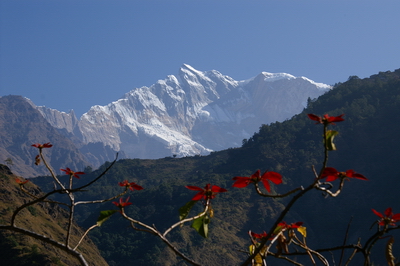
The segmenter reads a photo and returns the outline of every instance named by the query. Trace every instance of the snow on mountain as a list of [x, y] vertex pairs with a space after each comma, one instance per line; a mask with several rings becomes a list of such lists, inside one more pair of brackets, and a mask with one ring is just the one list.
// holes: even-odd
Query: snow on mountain
[[84, 144], [99, 143], [110, 146], [115, 151], [124, 151], [129, 158], [159, 158], [172, 155], [185, 156], [200, 154], [207, 154], [211, 151], [240, 146], [243, 139], [251, 137], [259, 128], [263, 124], [285, 120], [302, 111], [306, 104], [308, 98], [316, 98], [332, 87], [303, 77], [297, 77], [284, 73], [273, 73], [263, 72], [253, 78], [242, 81], [237, 81], [215, 70], [209, 71], [199, 71], [188, 65], [184, 64], [180, 69], [178, 75], [170, 75], [149, 87], [136, 88], [127, 93], [120, 99], [105, 106], [94, 106], [78, 120], [72, 112], [67, 114], [43, 107], [37, 107], [45, 118], [55, 127], [72, 135]]

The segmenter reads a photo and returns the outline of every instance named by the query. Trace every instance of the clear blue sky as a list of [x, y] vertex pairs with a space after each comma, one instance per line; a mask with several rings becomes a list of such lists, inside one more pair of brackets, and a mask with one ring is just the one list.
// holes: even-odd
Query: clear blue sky
[[180, 66], [185, 63], [203, 71], [214, 69], [237, 80], [249, 79], [263, 71], [289, 73], [296, 76], [305, 76], [315, 81], [330, 84], [346, 81], [349, 76], [356, 75], [362, 78], [384, 71], [400, 68], [400, 1], [320, 0], [309, 1], [305, 0], [212, 0], [158, 0], [128, 1], [78, 0], [0, 0], [0, 96], [12, 94], [28, 97], [37, 105], [43, 105], [63, 111], [74, 109], [78, 117], [95, 104], [105, 105], [120, 98], [123, 94], [137, 87], [149, 86], [171, 74], [176, 75]]

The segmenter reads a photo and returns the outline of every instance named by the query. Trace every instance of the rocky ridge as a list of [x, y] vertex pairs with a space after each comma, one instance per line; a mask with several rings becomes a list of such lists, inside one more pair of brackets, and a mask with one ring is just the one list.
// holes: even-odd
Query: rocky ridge
[[54, 147], [42, 150], [44, 155], [57, 174], [60, 174], [60, 168], [83, 169], [90, 164], [71, 139], [66, 137], [53, 127], [41, 114], [37, 109], [33, 108], [31, 103], [21, 96], [5, 96], [0, 98], [0, 162], [7, 163], [14, 173], [26, 177], [32, 177], [40, 175], [48, 175], [49, 173], [44, 164], [35, 165], [35, 156], [38, 155], [38, 149], [30, 145], [37, 143], [45, 143], [50, 142]]
[[199, 71], [184, 63], [180, 69], [178, 75], [170, 75], [150, 86], [133, 89], [118, 100], [104, 106], [95, 105], [78, 120], [73, 112], [65, 113], [43, 107], [37, 107], [48, 122], [69, 138], [81, 143], [80, 148], [96, 143], [108, 148], [109, 153], [123, 151], [130, 158], [147, 158], [152, 159], [175, 155], [179, 157], [207, 154], [214, 150], [219, 150], [242, 145], [242, 140], [252, 136], [261, 125], [285, 120], [302, 111], [306, 105], [308, 98], [314, 99], [331, 89], [331, 86], [315, 82], [303, 77], [295, 77], [288, 74], [263, 72], [250, 80], [237, 81], [215, 70], [209, 71]]

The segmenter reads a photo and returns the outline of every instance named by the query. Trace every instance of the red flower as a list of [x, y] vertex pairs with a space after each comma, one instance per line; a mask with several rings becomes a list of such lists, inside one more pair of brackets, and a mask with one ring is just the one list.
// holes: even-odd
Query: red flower
[[31, 146], [38, 148], [41, 150], [43, 148], [51, 148], [53, 145], [48, 142], [49, 143], [39, 144], [41, 143], [32, 144]]
[[316, 115], [312, 114], [308, 114], [308, 117], [312, 120], [317, 121], [316, 125], [317, 124], [321, 124], [320, 123], [325, 125], [332, 124], [334, 125], [334, 122], [340, 122], [345, 120], [341, 117], [345, 114], [338, 115], [340, 116], [332, 117], [331, 117], [327, 114], [326, 114], [322, 117], [320, 117]]
[[211, 199], [215, 198], [217, 192], [218, 193], [226, 192], [227, 190], [218, 186], [214, 185], [212, 186], [209, 184], [207, 184], [204, 188], [203, 190], [202, 188], [195, 186], [184, 186], [187, 188], [191, 190], [199, 191], [192, 199], [192, 201], [196, 201], [202, 199], [202, 198], [206, 200], [207, 199]]
[[27, 183], [28, 182], [30, 181], [28, 180], [22, 181], [21, 179], [17, 178], [15, 180], [18, 184], [22, 186], [23, 185]]
[[269, 193], [270, 191], [270, 185], [268, 181], [270, 181], [274, 183], [275, 184], [281, 184], [282, 182], [282, 176], [278, 173], [271, 171], [266, 171], [261, 177], [260, 172], [260, 170], [257, 170], [252, 176], [248, 177], [234, 177], [233, 180], [236, 180], [232, 187], [236, 187], [241, 188], [245, 187], [251, 183], [256, 183], [260, 181], [264, 184], [264, 186]]
[[393, 214], [392, 210], [393, 209], [389, 207], [384, 211], [384, 215], [380, 213], [373, 209], [372, 210], [377, 216], [381, 218], [378, 224], [381, 226], [390, 225], [395, 226], [395, 223], [399, 221], [400, 221], [400, 213], [396, 214]]
[[327, 177], [327, 182], [333, 181], [339, 178], [355, 178], [363, 180], [367, 180], [367, 178], [361, 174], [357, 173], [353, 170], [348, 170], [345, 172], [339, 172], [334, 168], [330, 167], [326, 167], [322, 173], [321, 176], [321, 178], [323, 178]]
[[282, 221], [282, 222], [278, 224], [278, 228], [279, 227], [283, 229], [284, 228], [289, 229], [293, 229], [298, 228], [302, 226], [303, 222], [299, 222], [288, 224], [284, 221]]
[[124, 202], [122, 197], [121, 199], [120, 197], [119, 202], [111, 202], [115, 205], [120, 208], [123, 208], [132, 204], [131, 202], [128, 202], [130, 197], [127, 197], [127, 198]]
[[75, 177], [79, 179], [80, 177], [78, 176], [86, 173], [82, 172], [75, 172], [70, 169], [71, 168], [68, 168], [64, 169], [60, 169], [60, 170], [65, 172], [65, 174]]
[[266, 238], [268, 235], [265, 231], [263, 233], [259, 234], [251, 232], [250, 233], [253, 238], [258, 239]]
[[125, 187], [130, 189], [132, 192], [135, 188], [137, 190], [141, 190], [144, 188], [138, 185], [134, 182], [129, 183], [126, 179], [125, 181], [121, 182], [119, 182], [117, 183], [121, 186], [125, 186]]

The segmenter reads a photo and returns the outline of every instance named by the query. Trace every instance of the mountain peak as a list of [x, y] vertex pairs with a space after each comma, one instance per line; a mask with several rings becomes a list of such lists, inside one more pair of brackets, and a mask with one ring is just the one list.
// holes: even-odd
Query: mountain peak
[[212, 82], [205, 74], [205, 72], [200, 71], [187, 64], [183, 64], [180, 69], [179, 71], [179, 75], [181, 79], [181, 82], [185, 82], [186, 81], [196, 83], [196, 81], [203, 81]]
[[295, 79], [296, 77], [292, 75], [285, 73], [277, 73], [263, 72], [260, 74], [264, 76], [264, 81], [273, 82], [278, 80], [287, 79], [285, 80]]
[[[67, 137], [58, 130], [59, 129], [67, 134], [66, 132], [73, 127], [73, 123], [77, 124], [76, 117], [72, 118], [65, 113], [59, 112], [50, 108], [48, 113], [42, 112], [45, 107], [37, 107], [28, 99], [21, 96], [11, 96], [5, 96], [0, 98], [0, 135], [2, 142], [0, 145], [0, 149], [3, 159], [10, 158], [14, 164], [13, 171], [18, 174], [27, 177], [31, 177], [39, 175], [48, 174], [47, 170], [43, 165], [37, 166], [34, 165], [34, 159], [37, 154], [37, 149], [30, 147], [35, 143], [44, 143], [51, 142], [54, 146], [50, 149], [46, 149], [46, 155], [49, 161], [55, 169], [59, 169], [67, 165], [74, 169], [82, 169], [89, 164], [78, 150], [75, 142]], [[53, 121], [53, 123], [48, 122]]]
[[182, 64], [181, 68], [179, 69], [182, 70], [188, 70], [192, 72], [202, 72], [200, 71], [199, 71], [194, 68], [188, 64]]
[[180, 68], [177, 76], [169, 75], [165, 78], [148, 87], [136, 88], [127, 93], [120, 99], [105, 106], [95, 106], [85, 113], [77, 123], [67, 123], [64, 118], [64, 125], [53, 125], [57, 128], [64, 127], [84, 144], [99, 143], [110, 147], [116, 151], [124, 151], [129, 158], [139, 158], [154, 159], [172, 155], [183, 156], [190, 156], [200, 154], [207, 154], [211, 151], [240, 146], [243, 139], [251, 137], [258, 129], [261, 124], [268, 124], [272, 122], [285, 120], [302, 111], [308, 97], [315, 98], [324, 93], [328, 87], [322, 87], [310, 80], [301, 79], [285, 73], [275, 73], [263, 72], [254, 78], [244, 81], [238, 81], [215, 70], [205, 71], [200, 71], [187, 64], [183, 64]]

